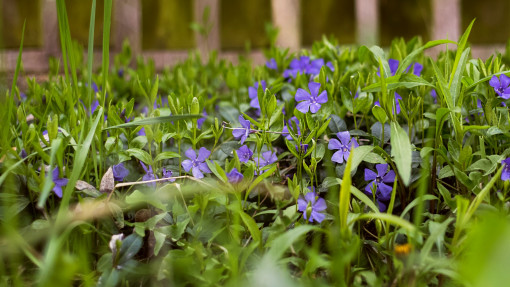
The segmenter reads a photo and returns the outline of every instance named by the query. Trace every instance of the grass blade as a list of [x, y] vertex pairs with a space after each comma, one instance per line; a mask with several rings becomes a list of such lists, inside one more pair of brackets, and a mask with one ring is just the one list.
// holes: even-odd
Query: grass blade
[[88, 76], [88, 87], [87, 91], [88, 95], [88, 108], [90, 111], [90, 106], [92, 102], [92, 82], [93, 64], [94, 42], [95, 17], [96, 7], [96, 0], [93, 0], [92, 3], [90, 21], [89, 31], [88, 44], [88, 50], [87, 54], [88, 58], [87, 60]]

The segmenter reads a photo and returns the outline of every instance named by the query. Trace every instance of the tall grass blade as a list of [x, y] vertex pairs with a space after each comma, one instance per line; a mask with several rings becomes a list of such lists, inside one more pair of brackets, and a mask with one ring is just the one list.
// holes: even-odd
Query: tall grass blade
[[93, 64], [94, 42], [95, 17], [96, 7], [96, 0], [93, 0], [92, 3], [90, 21], [89, 29], [88, 46], [87, 58], [88, 80], [87, 78], [88, 86], [87, 93], [88, 97], [88, 108], [90, 111], [90, 106], [92, 102], [92, 84]]

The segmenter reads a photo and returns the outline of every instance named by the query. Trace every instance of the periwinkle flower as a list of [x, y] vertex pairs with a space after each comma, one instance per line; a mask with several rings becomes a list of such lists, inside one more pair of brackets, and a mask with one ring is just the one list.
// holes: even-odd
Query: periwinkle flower
[[242, 145], [249, 135], [249, 134], [251, 131], [250, 127], [251, 127], [250, 121], [249, 120], [245, 120], [243, 116], [241, 114], [238, 119], [242, 127], [243, 128], [235, 128], [232, 132], [233, 136], [237, 138], [240, 138], [241, 142]]
[[[141, 163], [142, 167], [146, 173], [142, 178], [143, 181], [147, 181], [157, 179], [157, 177], [154, 173], [152, 168], [153, 167], [149, 165], [148, 167], [142, 162], [140, 160], [140, 165]], [[147, 184], [149, 186], [154, 187], [156, 186], [156, 182], [152, 182]]]
[[437, 104], [437, 93], [435, 89], [432, 89], [430, 93], [430, 94], [433, 99], [435, 104]]
[[276, 70], [278, 69], [276, 61], [274, 58], [272, 58], [266, 62], [266, 67], [269, 69]]
[[503, 170], [501, 174], [501, 180], [506, 181], [506, 180], [510, 180], [510, 158], [506, 158], [506, 159], [502, 161], [502, 164], [504, 164]]
[[307, 113], [310, 110], [311, 113], [315, 113], [321, 108], [321, 104], [328, 102], [327, 91], [325, 90], [319, 94], [321, 83], [311, 82], [308, 85], [310, 93], [309, 93], [303, 89], [299, 88], [295, 95], [295, 100], [300, 103], [296, 107], [296, 109], [303, 113]]
[[500, 74], [499, 80], [497, 76], [493, 75], [490, 81], [489, 82], [490, 86], [494, 88], [495, 92], [501, 97], [504, 99], [509, 99], [510, 97], [510, 78], [504, 74]]
[[364, 176], [366, 181], [372, 181], [366, 186], [365, 190], [367, 194], [372, 194], [375, 189], [376, 193], [376, 196], [380, 211], [383, 212], [387, 209], [387, 203], [391, 198], [392, 187], [386, 184], [389, 183], [393, 183], [395, 179], [395, 172], [392, 170], [388, 171], [388, 164], [377, 164], [376, 167], [377, 173], [367, 168], [365, 170], [365, 174]]
[[143, 126], [137, 133], [138, 136], [146, 136], [145, 129]]
[[310, 190], [304, 197], [300, 197], [297, 202], [298, 202], [298, 210], [302, 212], [304, 219], [310, 222], [317, 221], [315, 222], [321, 223], [325, 219], [325, 215], [322, 211], [326, 210], [327, 206], [325, 200], [321, 198], [314, 192]]
[[227, 177], [229, 182], [233, 184], [234, 184], [238, 183], [242, 181], [244, 177], [236, 168], [233, 168], [230, 172], [226, 174]]
[[191, 148], [186, 151], [185, 154], [189, 159], [187, 159], [182, 162], [182, 166], [187, 173], [191, 170], [194, 177], [199, 179], [204, 177], [203, 173], [211, 173], [211, 172], [205, 161], [210, 155], [212, 153], [204, 147], [201, 147], [198, 152], [198, 157], [193, 149]]
[[276, 154], [271, 151], [265, 151], [267, 152], [263, 152], [261, 157], [258, 157], [254, 158], [254, 160], [258, 168], [261, 169], [261, 168], [276, 162], [277, 161], [277, 157]]
[[[399, 101], [397, 100], [402, 100], [402, 98], [399, 94], [395, 92], [395, 97], [396, 109], [396, 113], [399, 114], [401, 110]], [[376, 106], [380, 106], [380, 102], [379, 101], [375, 101], [377, 102], [374, 102], [375, 107]]]
[[175, 181], [175, 178], [171, 178], [173, 177], [173, 172], [171, 170], [167, 170], [164, 166], [162, 169], [162, 173], [163, 177], [161, 178], [169, 178], [170, 183]]
[[[251, 99], [250, 104], [251, 107], [258, 109], [260, 109], [260, 104], [258, 98], [258, 94], [259, 82], [257, 82], [253, 85], [255, 86], [250, 86], [248, 89], [249, 98]], [[263, 91], [265, 91], [267, 86], [265, 81], [263, 80], [260, 81], [260, 86], [262, 87]]]
[[197, 120], [197, 128], [200, 129], [201, 129], [204, 122], [205, 122], [208, 115], [205, 110], [204, 108], [204, 111], [202, 113], [203, 117], [198, 119]]
[[237, 154], [240, 162], [247, 163], [251, 158], [253, 154], [253, 152], [246, 146], [248, 145], [242, 145], [236, 152]]
[[328, 144], [328, 150], [338, 150], [332, 156], [331, 160], [340, 164], [348, 160], [351, 150], [351, 148], [355, 148], [359, 146], [356, 139], [351, 139], [350, 134], [348, 131], [338, 132], [337, 136], [340, 140], [335, 139], [331, 139]]
[[128, 170], [125, 168], [123, 163], [119, 163], [119, 164], [112, 166], [112, 169], [115, 182], [116, 181], [123, 181], [125, 177], [129, 174], [129, 170]]
[[68, 179], [66, 178], [61, 178], [59, 174], [59, 168], [57, 167], [55, 167], [52, 172], [52, 180], [54, 184], [52, 191], [61, 199], [63, 194], [62, 187], [67, 185], [68, 183]]
[[[413, 67], [413, 74], [419, 77], [420, 76], [424, 66], [417, 62], [415, 62], [407, 67], [405, 71], [406, 73], [409, 72], [410, 68]], [[390, 70], [391, 76], [394, 76], [396, 73], [398, 69], [399, 63], [399, 61], [394, 59], [389, 59], [388, 62]], [[380, 76], [380, 69], [378, 69], [377, 75]]]
[[[291, 123], [294, 123], [297, 129], [297, 136], [299, 136], [301, 135], [300, 130], [300, 126], [299, 128], [300, 123], [297, 117], [293, 116], [288, 121], [286, 125], [285, 124], [282, 130], [282, 136], [283, 136], [288, 140], [293, 140], [293, 139], [289, 132], [289, 126], [293, 128], [293, 124]], [[295, 130], [293, 129], [292, 129], [293, 131]]]
[[[321, 69], [324, 64], [324, 60], [320, 58], [312, 61], [310, 61], [310, 58], [306, 56], [302, 56], [298, 59], [293, 59], [289, 65], [289, 69], [285, 69], [283, 76], [286, 78], [292, 77], [296, 77], [298, 73], [302, 73], [312, 75], [314, 76], [319, 74]], [[325, 65], [332, 71], [334, 71], [334, 67], [330, 61]]]

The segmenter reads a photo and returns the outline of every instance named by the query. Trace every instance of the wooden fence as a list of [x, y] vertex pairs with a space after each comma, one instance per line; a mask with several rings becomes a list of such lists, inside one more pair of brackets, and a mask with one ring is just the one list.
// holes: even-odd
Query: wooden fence
[[[188, 49], [143, 49], [142, 44], [143, 0], [113, 0], [114, 4], [112, 19], [112, 45], [113, 53], [119, 50], [123, 41], [128, 39], [135, 54], [153, 58], [157, 69], [172, 65], [188, 56]], [[59, 56], [60, 50], [55, 0], [39, 0], [38, 8], [41, 14], [41, 19], [42, 46], [35, 48], [25, 48], [23, 54], [24, 70], [31, 73], [45, 73], [48, 69], [48, 58], [54, 56]], [[302, 11], [303, 1], [313, 0], [266, 0], [270, 5], [272, 24], [279, 29], [277, 43], [294, 51], [302, 48], [303, 38], [303, 21], [310, 21], [310, 17], [302, 17], [309, 11]], [[354, 41], [358, 44], [380, 44], [381, 23], [385, 21], [385, 17], [401, 17], [397, 14], [387, 15], [381, 15], [381, 5], [395, 0], [333, 0], [353, 3], [354, 29]], [[446, 38], [457, 40], [462, 31], [462, 3], [476, 0], [427, 0], [430, 17], [427, 39], [439, 39]], [[206, 35], [194, 31], [194, 46], [206, 56], [208, 50], [214, 49], [220, 51], [220, 57], [231, 60], [235, 62], [240, 51], [224, 49], [220, 33], [221, 21], [220, 15], [221, 5], [221, 0], [194, 0], [191, 5], [193, 21], [200, 22], [205, 9], [209, 7], [209, 21], [212, 25], [210, 32]], [[501, 43], [477, 44], [472, 47], [473, 56], [483, 58], [495, 51], [504, 51], [504, 41], [496, 40]], [[18, 50], [14, 49], [0, 51], [0, 70], [10, 72], [14, 71]], [[258, 63], [263, 63], [265, 59], [260, 47], [256, 47], [250, 51], [251, 58]], [[321, 0], [314, 0], [312, 5], [320, 5]], [[244, 5], [243, 1], [239, 0], [238, 5]], [[506, 0], [497, 0], [505, 5]], [[492, 1], [486, 1], [489, 7]], [[176, 0], [180, 1], [192, 1], [192, 0]], [[15, 0], [1, 0], [5, 1], [17, 1]]]

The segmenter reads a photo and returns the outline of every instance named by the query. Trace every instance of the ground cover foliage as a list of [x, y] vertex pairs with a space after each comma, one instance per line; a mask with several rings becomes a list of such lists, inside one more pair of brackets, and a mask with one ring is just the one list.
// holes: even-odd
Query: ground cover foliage
[[[508, 196], [510, 173], [508, 100], [510, 96], [507, 54], [497, 54], [485, 61], [471, 58], [468, 40], [471, 24], [461, 39], [430, 41], [395, 39], [386, 52], [379, 47], [340, 47], [327, 37], [309, 49], [294, 53], [274, 46], [276, 32], [269, 30], [271, 48], [266, 50], [267, 64], [258, 67], [242, 56], [236, 65], [219, 59], [213, 51], [206, 62], [194, 51], [184, 62], [156, 74], [153, 61], [133, 58], [128, 44], [109, 63], [109, 34], [111, 1], [105, 1], [102, 69], [92, 71], [92, 53], [82, 60], [83, 49], [71, 41], [63, 0], [57, 2], [63, 56], [60, 61], [52, 59], [48, 82], [40, 83], [27, 78], [28, 89], [20, 90], [15, 84], [22, 66], [19, 60], [12, 87], [2, 98], [0, 223], [0, 279], [3, 285], [86, 286], [504, 286], [510, 278], [504, 269], [508, 262], [510, 230]], [[424, 50], [437, 46], [443, 49], [436, 59], [424, 55]], [[91, 31], [89, 52], [93, 47]]]

